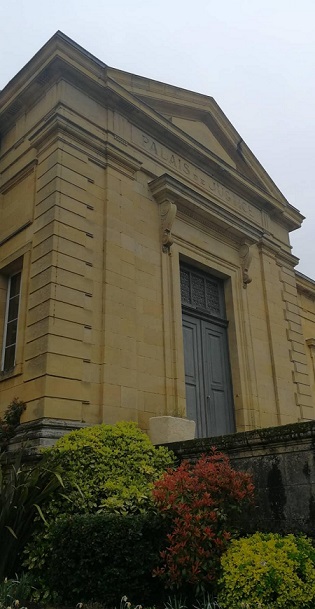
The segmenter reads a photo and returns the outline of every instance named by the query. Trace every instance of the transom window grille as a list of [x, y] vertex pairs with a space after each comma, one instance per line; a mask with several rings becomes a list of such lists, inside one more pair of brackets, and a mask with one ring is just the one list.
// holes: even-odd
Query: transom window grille
[[7, 303], [6, 310], [4, 334], [4, 342], [2, 362], [2, 371], [8, 371], [14, 368], [16, 351], [17, 337], [18, 319], [20, 298], [21, 280], [21, 271], [9, 277], [8, 284]]
[[182, 267], [180, 271], [181, 295], [182, 304], [195, 309], [199, 309], [207, 312], [212, 315], [219, 317], [225, 317], [223, 295], [221, 281], [188, 268]]

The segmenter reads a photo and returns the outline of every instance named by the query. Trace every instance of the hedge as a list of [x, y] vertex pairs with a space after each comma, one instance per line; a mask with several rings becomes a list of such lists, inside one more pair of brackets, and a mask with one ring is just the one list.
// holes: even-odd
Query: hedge
[[122, 596], [127, 595], [134, 603], [151, 605], [155, 603], [162, 597], [162, 587], [158, 579], [152, 577], [152, 571], [159, 561], [159, 552], [165, 544], [166, 534], [165, 520], [153, 513], [131, 515], [109, 514], [102, 513], [90, 515], [76, 515], [65, 517], [55, 523], [50, 532], [50, 557], [48, 570], [46, 574], [48, 586], [56, 593], [60, 602], [73, 605], [79, 602], [93, 601], [102, 603], [107, 607], [117, 607]]

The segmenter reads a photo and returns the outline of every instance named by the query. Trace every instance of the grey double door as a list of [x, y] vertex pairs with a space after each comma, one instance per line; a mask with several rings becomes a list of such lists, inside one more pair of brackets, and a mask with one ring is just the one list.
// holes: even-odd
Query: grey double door
[[[233, 433], [235, 429], [234, 417], [227, 337], [227, 321], [217, 316], [211, 316], [208, 311], [197, 306], [191, 307], [194, 297], [192, 291], [195, 273], [190, 274], [190, 281], [191, 285], [190, 296], [191, 301], [190, 306], [184, 303], [183, 310], [183, 327], [186, 397], [187, 417], [196, 421], [196, 437], [209, 437], [224, 434]], [[205, 293], [207, 296], [207, 276], [205, 276]], [[224, 304], [221, 299], [221, 311]], [[215, 283], [211, 277], [210, 282]], [[213, 304], [213, 294], [211, 300]]]

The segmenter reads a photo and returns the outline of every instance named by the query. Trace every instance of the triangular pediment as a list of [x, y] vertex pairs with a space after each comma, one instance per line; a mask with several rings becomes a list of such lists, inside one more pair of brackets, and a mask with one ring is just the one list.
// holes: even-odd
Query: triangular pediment
[[302, 217], [287, 201], [224, 114], [212, 97], [204, 95], [111, 68], [93, 56], [62, 33], [58, 31], [19, 73], [8, 84], [0, 94], [0, 129], [6, 130], [30, 104], [56, 81], [62, 77], [95, 99], [98, 103], [121, 110], [134, 126], [144, 130], [161, 144], [179, 153], [194, 166], [209, 174], [240, 196], [250, 200], [268, 211], [286, 216], [291, 231], [300, 225]]
[[189, 118], [185, 118], [174, 115], [171, 118], [172, 123], [178, 127], [217, 156], [236, 169], [237, 165], [232, 154], [229, 154], [218, 138], [216, 138], [211, 130], [200, 120]]
[[207, 150], [238, 172], [253, 184], [262, 189], [285, 204], [288, 203], [285, 198], [217, 104], [215, 100], [211, 97], [114, 69], [108, 68], [109, 76], [136, 97], [157, 112], [175, 126]]

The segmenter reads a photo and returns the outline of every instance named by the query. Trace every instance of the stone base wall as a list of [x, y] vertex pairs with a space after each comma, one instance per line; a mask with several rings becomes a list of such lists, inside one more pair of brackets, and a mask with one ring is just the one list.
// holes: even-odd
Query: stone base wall
[[166, 445], [173, 450], [180, 460], [185, 459], [196, 460], [201, 454], [210, 452], [213, 446], [224, 453], [228, 454], [234, 467], [252, 474], [256, 490], [255, 507], [251, 513], [243, 515], [244, 527], [248, 533], [258, 529], [262, 530], [285, 533], [305, 533], [315, 537], [315, 421], [306, 422], [212, 438], [193, 440]]
[[17, 456], [23, 452], [23, 461], [33, 461], [39, 458], [42, 449], [53, 446], [56, 441], [65, 434], [83, 427], [88, 426], [77, 421], [57, 419], [43, 418], [32, 422], [23, 423], [17, 427], [14, 437], [10, 441], [6, 455], [6, 461], [11, 462], [15, 460]]
[[[181, 459], [195, 460], [202, 454], [211, 452], [212, 446], [227, 454], [235, 468], [252, 474], [256, 492], [255, 506], [251, 512], [243, 515], [243, 523], [245, 532], [252, 532], [256, 529], [286, 533], [291, 532], [297, 533], [302, 532], [315, 537], [315, 421], [306, 422], [233, 434], [226, 436], [189, 440], [165, 444]], [[23, 458], [27, 460], [35, 460], [42, 448], [50, 446], [63, 435], [75, 429], [87, 426], [76, 421], [43, 418], [34, 422], [26, 423], [19, 426], [6, 455], [8, 462], [13, 461], [23, 448]]]

